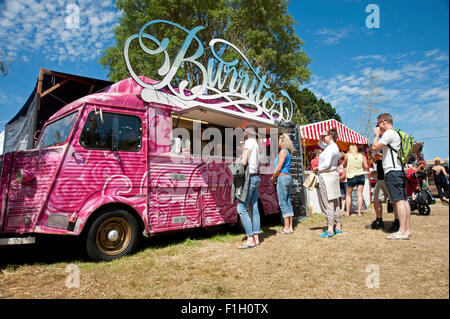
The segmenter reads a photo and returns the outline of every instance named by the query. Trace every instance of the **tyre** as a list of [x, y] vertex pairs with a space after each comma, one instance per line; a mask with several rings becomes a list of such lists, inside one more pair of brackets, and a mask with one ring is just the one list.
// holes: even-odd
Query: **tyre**
[[86, 249], [89, 257], [96, 261], [110, 261], [131, 253], [137, 247], [139, 236], [139, 230], [138, 223], [132, 214], [124, 210], [115, 209], [106, 211], [97, 216], [88, 230], [86, 241]]
[[418, 206], [418, 211], [420, 215], [425, 215], [425, 206], [421, 205]]
[[425, 205], [424, 208], [424, 213], [425, 215], [429, 215], [431, 211], [430, 207], [429, 205]]

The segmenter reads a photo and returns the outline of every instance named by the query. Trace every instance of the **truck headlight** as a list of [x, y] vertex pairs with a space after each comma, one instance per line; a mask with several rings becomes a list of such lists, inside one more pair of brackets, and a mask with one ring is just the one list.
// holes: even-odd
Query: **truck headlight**
[[31, 172], [25, 169], [20, 169], [16, 171], [16, 174], [15, 179], [18, 184], [29, 184], [33, 182], [36, 178], [34, 174]]

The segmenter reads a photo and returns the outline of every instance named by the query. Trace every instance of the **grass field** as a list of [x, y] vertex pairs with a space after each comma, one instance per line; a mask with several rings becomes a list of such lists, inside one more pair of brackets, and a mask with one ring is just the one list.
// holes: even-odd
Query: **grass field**
[[[264, 226], [261, 245], [255, 248], [242, 251], [236, 248], [244, 238], [243, 233], [224, 230], [208, 234], [204, 232], [187, 232], [152, 238], [143, 242], [140, 248], [134, 255], [110, 262], [93, 263], [84, 259], [78, 244], [72, 240], [49, 240], [37, 245], [0, 248], [0, 298], [212, 298], [290, 299], [305, 298], [449, 298], [449, 207], [437, 201], [429, 216], [418, 215], [416, 210], [411, 217], [413, 234], [410, 241], [390, 241], [385, 239], [386, 231], [364, 229], [375, 218], [372, 207], [361, 217], [352, 215], [343, 219], [343, 234], [330, 239], [320, 239], [318, 235], [326, 225], [324, 217], [320, 214], [314, 214], [311, 218], [296, 225], [295, 232], [289, 235], [276, 235], [282, 225], [275, 223]], [[393, 214], [385, 214], [385, 229], [389, 228], [393, 219]], [[79, 283], [75, 280], [78, 269]]]

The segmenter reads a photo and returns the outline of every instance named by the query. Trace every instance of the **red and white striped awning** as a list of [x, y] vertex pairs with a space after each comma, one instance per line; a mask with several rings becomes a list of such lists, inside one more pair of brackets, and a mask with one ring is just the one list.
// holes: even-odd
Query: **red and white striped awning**
[[338, 141], [342, 143], [368, 145], [369, 143], [368, 139], [347, 127], [341, 123], [334, 119], [324, 121], [315, 123], [302, 126], [300, 126], [301, 138], [303, 140], [320, 140], [320, 134], [332, 128], [336, 128], [338, 132]]

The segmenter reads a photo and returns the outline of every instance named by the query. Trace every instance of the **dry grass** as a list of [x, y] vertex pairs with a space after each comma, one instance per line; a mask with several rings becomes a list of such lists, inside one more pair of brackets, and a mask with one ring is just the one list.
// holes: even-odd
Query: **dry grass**
[[[241, 251], [236, 249], [243, 237], [240, 233], [220, 233], [213, 235], [196, 237], [186, 234], [150, 240], [136, 254], [108, 263], [95, 263], [84, 261], [71, 243], [58, 249], [48, 246], [9, 247], [0, 250], [0, 298], [256, 298], [295, 298], [449, 298], [449, 207], [438, 203], [433, 205], [431, 215], [421, 216], [414, 212], [412, 219], [413, 238], [408, 241], [389, 241], [385, 239], [386, 233], [380, 230], [374, 231], [363, 227], [372, 221], [374, 216], [372, 207], [362, 218], [353, 215], [343, 220], [344, 234], [331, 239], [319, 239], [318, 234], [325, 225], [323, 216], [317, 215], [297, 225], [294, 234], [281, 236], [275, 233], [282, 227], [275, 224], [264, 227], [263, 242], [258, 248]], [[76, 264], [80, 270], [80, 288], [66, 288], [66, 267], [70, 264]], [[366, 267], [372, 264], [379, 266], [380, 287], [371, 289], [366, 286]], [[385, 217], [387, 229], [390, 225], [394, 215], [389, 214]]]

